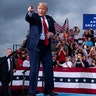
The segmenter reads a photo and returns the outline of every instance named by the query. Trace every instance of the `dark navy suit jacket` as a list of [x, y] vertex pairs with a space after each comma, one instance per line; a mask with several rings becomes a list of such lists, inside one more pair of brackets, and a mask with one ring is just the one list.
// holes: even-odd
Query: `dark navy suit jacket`
[[[6, 79], [9, 79], [10, 80], [10, 76], [11, 76], [11, 74], [9, 74], [10, 76], [7, 76], [8, 75], [8, 62], [6, 58], [8, 58], [5, 56], [0, 58], [0, 79], [1, 79], [1, 81], [5, 81]], [[13, 69], [16, 69], [15, 60], [14, 58], [12, 58]], [[2, 61], [4, 61], [3, 63]], [[6, 78], [9, 77], [9, 78]], [[1, 62], [2, 62], [2, 63]]]
[[[42, 27], [41, 18], [37, 13], [33, 13], [31, 17], [27, 14], [29, 13], [27, 13], [25, 18], [28, 23], [29, 21], [30, 27], [30, 31], [28, 36], [27, 47], [29, 50], [31, 49], [35, 51], [39, 51], [38, 44], [40, 36], [40, 34], [42, 31]], [[48, 22], [49, 28], [48, 32], [49, 30], [49, 32], [53, 32], [54, 35], [55, 33], [54, 22], [55, 22], [51, 16], [47, 15], [46, 14], [46, 18]]]

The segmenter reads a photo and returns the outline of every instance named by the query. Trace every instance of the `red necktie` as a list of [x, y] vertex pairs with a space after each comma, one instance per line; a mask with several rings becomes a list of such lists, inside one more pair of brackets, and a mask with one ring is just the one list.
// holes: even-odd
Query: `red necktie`
[[45, 21], [44, 17], [42, 17], [43, 21], [44, 30], [45, 38], [45, 45], [48, 46], [49, 42], [48, 38], [46, 38], [46, 36], [48, 29], [47, 25]]

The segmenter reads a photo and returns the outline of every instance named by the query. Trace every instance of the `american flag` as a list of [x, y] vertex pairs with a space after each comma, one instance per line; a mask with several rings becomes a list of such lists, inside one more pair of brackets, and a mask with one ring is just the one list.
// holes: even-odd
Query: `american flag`
[[69, 29], [69, 21], [67, 17], [64, 22], [63, 26], [59, 25], [56, 21], [54, 24], [55, 29], [56, 33], [62, 32]]
[[69, 22], [68, 18], [66, 18], [64, 23], [63, 26], [63, 30], [65, 31], [69, 30]]
[[[61, 92], [76, 93], [94, 94], [96, 94], [96, 68], [66, 68], [56, 67], [58, 68], [54, 68], [54, 82], [55, 90], [53, 91], [57, 92]], [[23, 73], [21, 73], [25, 70], [23, 68], [21, 69], [16, 69], [18, 70], [14, 73], [13, 78], [13, 90], [20, 90], [22, 89], [22, 85], [24, 84], [24, 88], [27, 88], [28, 90], [29, 82], [29, 70], [25, 72], [24, 83], [23, 82]], [[40, 68], [38, 80], [38, 89], [41, 90], [42, 90], [42, 68]]]
[[56, 22], [55, 21], [54, 25], [56, 33], [62, 32], [63, 31], [63, 27]]

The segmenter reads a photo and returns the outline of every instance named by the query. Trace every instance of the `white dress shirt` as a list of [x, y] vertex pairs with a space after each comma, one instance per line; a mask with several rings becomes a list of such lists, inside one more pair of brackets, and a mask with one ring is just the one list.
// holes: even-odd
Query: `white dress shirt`
[[8, 71], [10, 71], [11, 67], [11, 63], [9, 58], [7, 59], [8, 65]]
[[[43, 20], [41, 16], [42, 27], [42, 31], [40, 35], [40, 40], [45, 40], [45, 36], [44, 31]], [[44, 17], [45, 21], [47, 25], [47, 27], [49, 27], [48, 24], [48, 22], [45, 16]]]

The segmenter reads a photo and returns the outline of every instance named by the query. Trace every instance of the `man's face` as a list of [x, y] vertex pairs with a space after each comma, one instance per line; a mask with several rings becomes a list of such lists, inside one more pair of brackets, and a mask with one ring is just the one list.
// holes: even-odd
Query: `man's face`
[[6, 52], [6, 55], [10, 55], [12, 52], [11, 48], [10, 50], [9, 48]]
[[42, 5], [38, 5], [37, 12], [38, 10], [38, 15], [41, 16], [45, 16], [47, 12], [47, 10], [48, 10], [46, 6]]

